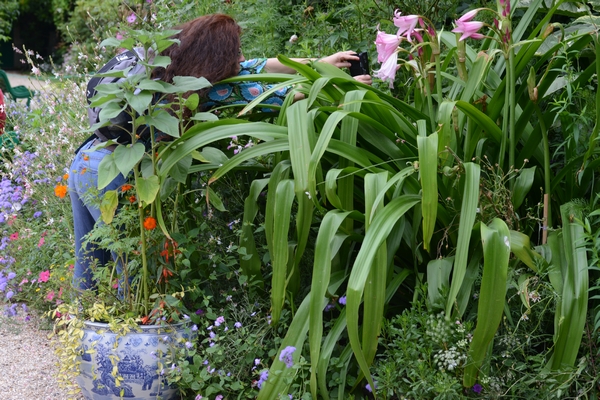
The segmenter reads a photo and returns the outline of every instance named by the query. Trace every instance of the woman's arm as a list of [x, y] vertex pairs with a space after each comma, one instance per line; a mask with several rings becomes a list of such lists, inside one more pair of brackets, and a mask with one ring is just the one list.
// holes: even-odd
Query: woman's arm
[[[305, 64], [313, 61], [324, 62], [335, 66], [339, 68], [345, 68], [350, 67], [350, 60], [359, 60], [359, 57], [357, 56], [355, 51], [350, 50], [339, 52], [334, 54], [320, 59], [308, 58], [293, 58], [290, 60]], [[280, 63], [277, 58], [268, 58], [265, 67], [265, 72], [274, 73], [280, 73], [295, 74], [296, 72], [294, 69], [287, 67]]]

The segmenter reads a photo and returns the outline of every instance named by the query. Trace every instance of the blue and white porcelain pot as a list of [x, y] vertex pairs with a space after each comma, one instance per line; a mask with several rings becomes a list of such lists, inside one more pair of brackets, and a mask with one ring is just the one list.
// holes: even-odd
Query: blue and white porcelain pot
[[179, 399], [177, 387], [170, 387], [158, 367], [168, 362], [171, 351], [180, 346], [181, 339], [189, 336], [186, 332], [186, 323], [168, 327], [155, 325], [141, 326], [141, 332], [133, 331], [124, 335], [118, 335], [109, 329], [108, 324], [86, 321], [82, 341], [84, 352], [80, 359], [80, 372], [76, 380], [85, 399], [92, 400], [134, 399], [139, 400], [172, 400]]

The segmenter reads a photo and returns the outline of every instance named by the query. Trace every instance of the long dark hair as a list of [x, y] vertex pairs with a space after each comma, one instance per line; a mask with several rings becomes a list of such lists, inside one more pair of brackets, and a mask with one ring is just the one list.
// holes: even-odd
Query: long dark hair
[[186, 76], [205, 77], [209, 82], [214, 83], [237, 74], [239, 66], [240, 37], [241, 29], [231, 16], [223, 14], [212, 14], [202, 16], [174, 28], [181, 31], [173, 37], [181, 43], [172, 45], [160, 53], [171, 58], [171, 64], [165, 69], [158, 69], [154, 72], [164, 81], [171, 82], [174, 76]]

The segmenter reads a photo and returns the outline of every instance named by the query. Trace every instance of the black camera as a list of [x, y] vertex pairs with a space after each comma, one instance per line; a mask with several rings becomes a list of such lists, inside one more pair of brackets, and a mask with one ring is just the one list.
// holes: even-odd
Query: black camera
[[359, 57], [359, 60], [350, 60], [351, 65], [349, 69], [351, 76], [364, 75], [370, 75], [368, 55], [366, 51], [356, 55]]

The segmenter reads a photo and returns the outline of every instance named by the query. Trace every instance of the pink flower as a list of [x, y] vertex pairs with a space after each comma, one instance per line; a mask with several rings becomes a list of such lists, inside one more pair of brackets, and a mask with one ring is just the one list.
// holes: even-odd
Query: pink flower
[[54, 291], [51, 291], [47, 294], [46, 298], [47, 299], [45, 300], [52, 301], [55, 295]]
[[374, 71], [374, 76], [385, 81], [389, 81], [389, 87], [393, 89], [393, 84], [398, 66], [397, 67], [398, 54], [399, 53], [395, 52], [381, 65], [381, 69]]
[[400, 16], [400, 12], [396, 11], [393, 19], [394, 25], [398, 27], [399, 29], [397, 33], [400, 36], [405, 35], [410, 43], [412, 43], [412, 35], [414, 31], [419, 20], [419, 16], [417, 15]]
[[136, 17], [135, 13], [130, 14], [127, 18], [127, 22], [130, 24], [133, 24], [136, 20], [137, 17]]
[[386, 33], [382, 31], [378, 31], [377, 36], [375, 41], [376, 47], [378, 54], [378, 62], [383, 63], [387, 61], [393, 54], [397, 52], [399, 44], [401, 43], [402, 38], [396, 35]]
[[464, 22], [467, 22], [472, 20], [480, 10], [481, 9], [475, 9], [466, 13], [461, 17], [456, 21]]
[[14, 233], [9, 236], [9, 238], [11, 241], [18, 240], [19, 236], [19, 233], [17, 232]]
[[42, 247], [44, 245], [45, 239], [44, 237], [41, 237], [39, 241], [37, 247], [38, 245], [38, 248]]
[[121, 40], [123, 39], [123, 36], [121, 32], [117, 32], [116, 35], [116, 39]]
[[46, 282], [49, 280], [50, 276], [50, 272], [51, 271], [48, 270], [40, 272], [38, 280], [41, 282]]
[[457, 27], [451, 31], [457, 33], [463, 33], [459, 40], [461, 41], [467, 38], [479, 39], [483, 39], [484, 35], [476, 32], [484, 26], [484, 22], [474, 21], [463, 21], [457, 20], [456, 22]]

